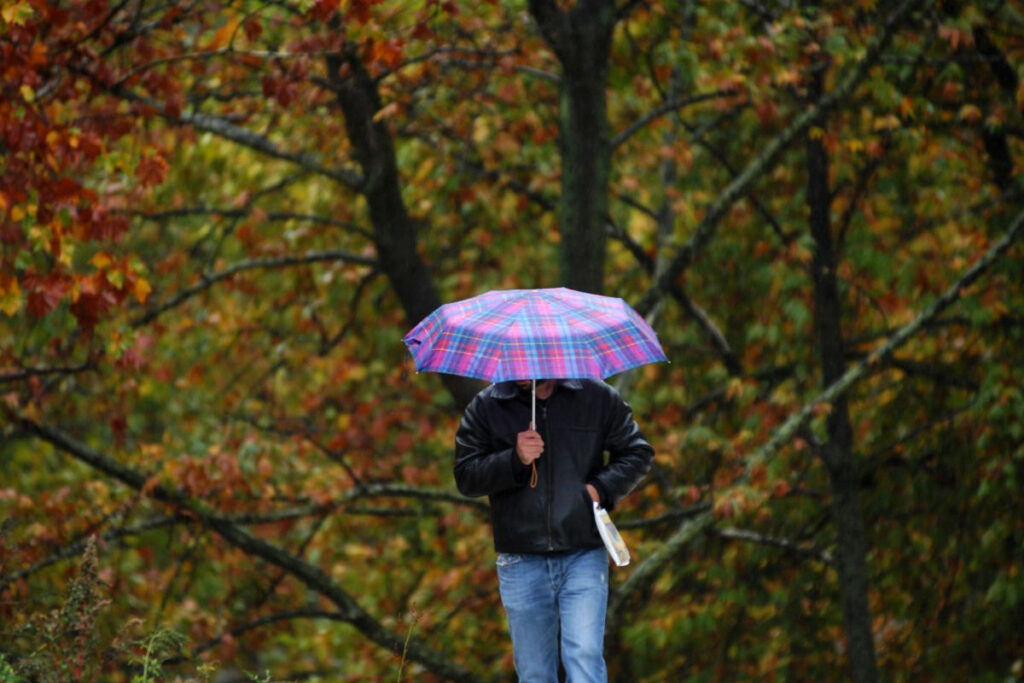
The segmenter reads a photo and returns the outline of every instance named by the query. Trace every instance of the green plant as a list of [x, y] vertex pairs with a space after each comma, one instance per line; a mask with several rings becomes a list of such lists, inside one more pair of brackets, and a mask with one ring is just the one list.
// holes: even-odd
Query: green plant
[[129, 657], [129, 662], [142, 668], [142, 672], [132, 677], [132, 683], [151, 683], [162, 679], [164, 673], [161, 663], [171, 655], [178, 654], [188, 641], [186, 636], [172, 629], [159, 629], [133, 642], [143, 654], [132, 653]]
[[22, 680], [3, 654], [0, 654], [0, 683], [18, 683]]
[[109, 602], [102, 594], [103, 587], [98, 575], [98, 560], [95, 538], [90, 538], [86, 544], [79, 573], [72, 581], [63, 604], [45, 614], [34, 615], [19, 633], [34, 639], [37, 644], [32, 652], [22, 659], [15, 659], [11, 667], [18, 675], [45, 683], [52, 681], [94, 681], [99, 677], [101, 660], [94, 655], [100, 648], [96, 621]]
[[402, 679], [404, 669], [407, 659], [408, 646], [415, 628], [421, 616], [417, 610], [413, 607], [410, 612], [410, 621], [404, 642], [401, 660], [396, 681], [400, 683]]

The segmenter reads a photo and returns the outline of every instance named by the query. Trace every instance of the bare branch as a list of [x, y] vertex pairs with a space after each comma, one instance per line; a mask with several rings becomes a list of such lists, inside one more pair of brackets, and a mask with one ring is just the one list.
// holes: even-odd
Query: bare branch
[[[183, 217], [205, 215], [229, 218], [243, 218], [250, 215], [254, 212], [254, 208], [246, 209], [234, 209], [200, 206], [196, 206], [162, 211], [149, 212], [133, 211], [124, 213], [136, 217], [157, 222]], [[368, 230], [352, 223], [314, 214], [304, 214], [292, 212], [267, 212], [265, 216], [267, 221], [297, 221], [336, 227], [372, 240], [372, 234]]]
[[16, 382], [25, 380], [31, 377], [39, 377], [53, 375], [69, 375], [82, 373], [96, 368], [95, 362], [87, 361], [78, 365], [72, 366], [32, 367], [24, 368], [19, 371], [6, 374], [0, 374], [0, 384], [11, 382]]
[[148, 324], [160, 315], [213, 286], [216, 283], [248, 270], [308, 265], [319, 262], [344, 262], [373, 267], [377, 265], [374, 259], [360, 255], [338, 250], [311, 252], [300, 255], [242, 261], [217, 272], [202, 275], [200, 281], [182, 291], [167, 301], [152, 308], [140, 317], [132, 321], [132, 325], [136, 327]]
[[748, 530], [739, 529], [731, 527], [721, 529], [712, 527], [708, 533], [727, 539], [745, 541], [780, 548], [801, 555], [810, 557], [830, 566], [834, 564], [834, 558], [830, 552], [803, 545], [795, 541], [781, 537], [771, 536]]
[[[742, 366], [724, 335], [701, 307], [694, 302], [677, 283], [672, 283], [669, 291], [673, 299], [677, 301], [690, 317], [705, 333], [716, 353], [732, 376], [742, 375]], [[654, 262], [638, 243], [622, 229], [612, 222], [610, 218], [606, 220], [610, 235], [623, 243], [644, 270], [649, 274], [654, 275], [656, 268]]]
[[635, 134], [653, 121], [668, 114], [673, 113], [690, 105], [715, 99], [735, 96], [740, 93], [733, 89], [721, 89], [715, 91], [683, 97], [664, 103], [653, 109], [637, 120], [633, 122], [611, 140], [610, 145], [613, 150], [617, 148]]

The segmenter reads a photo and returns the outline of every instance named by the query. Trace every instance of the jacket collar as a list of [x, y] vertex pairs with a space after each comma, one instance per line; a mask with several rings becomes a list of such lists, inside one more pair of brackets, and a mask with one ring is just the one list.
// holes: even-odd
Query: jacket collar
[[[493, 385], [492, 396], [497, 399], [504, 400], [515, 398], [519, 392], [517, 384], [514, 381], [500, 382]], [[562, 379], [557, 381], [556, 388], [563, 387], [575, 391], [582, 389], [583, 387], [582, 381], [578, 379]]]

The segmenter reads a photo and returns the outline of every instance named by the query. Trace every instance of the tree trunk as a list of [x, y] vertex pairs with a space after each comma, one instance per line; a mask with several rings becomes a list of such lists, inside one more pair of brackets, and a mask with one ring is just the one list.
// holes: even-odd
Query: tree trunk
[[562, 184], [559, 213], [561, 236], [560, 279], [563, 284], [577, 290], [599, 293], [603, 290], [606, 243], [605, 227], [608, 204], [608, 187], [611, 152], [607, 118], [606, 85], [612, 33], [617, 20], [615, 4], [610, 0], [584, 0], [568, 13], [558, 9], [553, 0], [530, 0], [530, 9], [545, 39], [557, 56], [562, 66], [559, 119]]
[[[867, 546], [847, 398], [844, 394], [834, 401], [827, 419], [828, 440], [821, 452], [829, 473], [832, 492], [832, 514], [837, 536], [836, 558], [839, 577], [839, 590], [852, 680], [858, 683], [876, 682], [878, 677], [868, 592]], [[837, 258], [831, 232], [829, 170], [827, 154], [821, 140], [808, 136], [806, 142], [808, 185], [807, 199], [810, 211], [810, 230], [816, 245], [812, 265], [813, 273], [816, 335], [823, 374], [822, 385], [827, 387], [842, 377], [845, 371], [841, 316], [842, 312], [836, 277]], [[822, 85], [819, 75], [811, 96], [820, 97]]]
[[[374, 115], [382, 107], [377, 87], [354, 52], [343, 57], [335, 55], [327, 57], [328, 78], [335, 87], [338, 101], [344, 113], [347, 133], [364, 175], [362, 192], [367, 201], [379, 263], [400, 301], [410, 326], [415, 325], [442, 303], [427, 265], [418, 254], [417, 223], [408, 213], [402, 197], [398, 166], [390, 133], [385, 121], [374, 121]], [[466, 378], [442, 374], [443, 382], [459, 408], [464, 408], [478, 391], [478, 383]], [[348, 64], [349, 72], [343, 79], [339, 74], [343, 64]]]

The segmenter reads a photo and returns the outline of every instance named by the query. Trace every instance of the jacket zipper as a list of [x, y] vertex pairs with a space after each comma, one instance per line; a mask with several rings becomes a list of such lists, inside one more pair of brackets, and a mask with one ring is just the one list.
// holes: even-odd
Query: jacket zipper
[[544, 425], [544, 435], [546, 462], [545, 466], [546, 474], [546, 517], [548, 544], [548, 550], [553, 551], [552, 521], [553, 493], [554, 488], [553, 475], [553, 469], [550, 436], [547, 419], [547, 406], [546, 402], [541, 408], [541, 414]]

